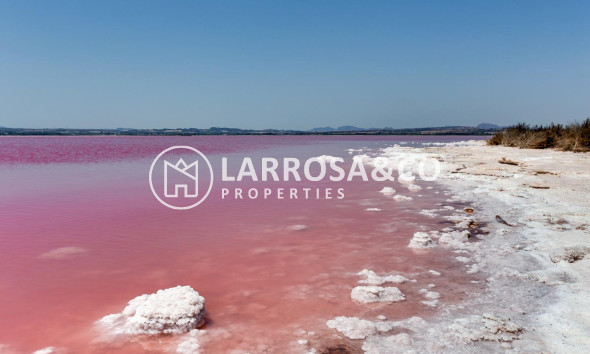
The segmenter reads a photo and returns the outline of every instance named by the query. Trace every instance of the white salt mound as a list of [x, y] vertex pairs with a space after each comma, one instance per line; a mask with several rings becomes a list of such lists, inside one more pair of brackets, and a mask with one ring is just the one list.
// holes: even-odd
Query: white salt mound
[[[34, 351], [32, 354], [54, 354], [65, 353], [65, 351], [52, 346], [48, 347]], [[0, 346], [0, 353], [2, 353], [1, 349], [3, 349]]]
[[390, 187], [385, 187], [379, 192], [385, 195], [392, 195], [396, 192], [394, 188]]
[[409, 201], [414, 199], [411, 197], [406, 196], [397, 194], [392, 198], [396, 201]]
[[291, 225], [287, 227], [288, 230], [293, 231], [303, 231], [308, 229], [309, 228], [305, 225], [299, 224], [295, 224], [297, 225]]
[[422, 187], [418, 186], [420, 185], [412, 184], [408, 184], [407, 187], [409, 191], [416, 192], [422, 190]]
[[383, 210], [379, 208], [366, 208], [365, 211], [374, 212], [380, 212]]
[[405, 300], [405, 295], [396, 287], [363, 286], [358, 286], [353, 288], [351, 292], [351, 298], [356, 301], [363, 303], [367, 303], [384, 302], [388, 303], [393, 302], [397, 302]]
[[387, 282], [398, 283], [404, 283], [410, 280], [400, 275], [393, 275], [381, 276], [377, 275], [373, 270], [363, 269], [358, 275], [367, 277], [365, 280], [360, 280], [359, 283], [363, 284], [376, 285], [380, 285]]
[[143, 335], [172, 334], [185, 333], [200, 326], [204, 323], [205, 307], [204, 309], [205, 299], [189, 286], [179, 286], [159, 291], [154, 294], [145, 294], [132, 299], [121, 313], [108, 315], [97, 321], [97, 325], [104, 328], [111, 334]]
[[367, 320], [363, 320], [356, 317], [348, 317], [340, 316], [326, 322], [326, 325], [330, 328], [335, 329], [340, 332], [346, 337], [352, 339], [363, 339], [370, 335], [377, 334], [377, 328], [375, 323]]
[[413, 248], [426, 248], [435, 247], [436, 243], [432, 240], [428, 234], [424, 232], [416, 232], [413, 237], [410, 241], [408, 247]]

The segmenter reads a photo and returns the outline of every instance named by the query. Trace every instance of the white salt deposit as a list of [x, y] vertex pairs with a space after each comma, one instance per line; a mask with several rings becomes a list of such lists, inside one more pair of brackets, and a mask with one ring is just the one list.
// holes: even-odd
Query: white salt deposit
[[[458, 336], [470, 341], [486, 341], [509, 342], [518, 339], [523, 329], [520, 325], [514, 322], [509, 319], [491, 314], [485, 314], [480, 318], [477, 316], [473, 316], [469, 318], [455, 320], [454, 323], [450, 326], [451, 330], [455, 331]], [[482, 327], [472, 326], [481, 320]]]
[[467, 241], [470, 235], [470, 231], [464, 230], [466, 231], [454, 231], [442, 233], [439, 239], [439, 244], [446, 247], [459, 248], [464, 248]]
[[182, 337], [182, 341], [177, 345], [176, 349], [176, 353], [181, 354], [199, 354], [201, 347], [199, 340], [207, 331], [204, 330], [193, 329], [187, 334]]
[[422, 190], [422, 187], [418, 186], [420, 185], [412, 184], [408, 184], [407, 187], [408, 190], [412, 192], [416, 192]]
[[422, 294], [425, 299], [433, 300], [441, 298], [440, 297], [440, 293], [432, 291], [428, 291], [427, 289], [422, 289], [418, 292], [421, 294]]
[[372, 354], [395, 353], [407, 353], [411, 346], [413, 342], [411, 337], [406, 333], [400, 333], [392, 336], [378, 337], [376, 336], [368, 338], [363, 344], [362, 349], [365, 353]]
[[428, 234], [424, 232], [417, 232], [415, 233], [414, 233], [413, 237], [410, 241], [408, 247], [413, 248], [427, 248], [436, 247], [436, 243], [430, 238], [429, 234]]
[[351, 292], [351, 299], [363, 303], [370, 303], [381, 302], [385, 303], [398, 302], [405, 300], [405, 295], [396, 287], [363, 286], [358, 286], [353, 288]]
[[374, 212], [380, 212], [383, 210], [379, 208], [366, 208], [365, 211]]
[[305, 225], [301, 224], [297, 224], [295, 225], [291, 225], [287, 227], [288, 230], [293, 231], [303, 231], [308, 229], [309, 228]]
[[365, 269], [358, 273], [358, 275], [367, 277], [363, 280], [358, 281], [362, 284], [375, 285], [380, 285], [387, 282], [395, 283], [400, 284], [408, 281], [409, 279], [400, 275], [391, 275], [381, 276], [377, 275], [374, 271]]
[[394, 188], [390, 187], [383, 187], [380, 191], [383, 195], [388, 196], [395, 194], [396, 190]]
[[329, 163], [333, 160], [338, 158], [333, 156], [327, 155], [321, 155], [316, 157], [317, 160], [327, 162], [325, 163]]
[[130, 335], [178, 334], [187, 332], [200, 326], [204, 323], [205, 309], [205, 299], [189, 286], [179, 286], [159, 291], [154, 294], [145, 294], [132, 299], [121, 313], [108, 315], [97, 321], [97, 325], [109, 334], [117, 335], [121, 334]]
[[398, 194], [394, 196], [393, 197], [394, 200], [399, 202], [400, 201], [410, 201], [414, 199], [411, 197], [406, 196]]
[[76, 247], [63, 247], [54, 249], [40, 255], [39, 258], [44, 259], [63, 259], [67, 258], [87, 252], [86, 248]]
[[431, 307], [433, 308], [437, 306], [439, 302], [439, 300], [435, 300], [437, 299], [433, 300], [427, 300], [421, 301], [421, 303], [429, 307]]
[[434, 209], [434, 210], [423, 209], [425, 210], [421, 210], [419, 213], [426, 216], [431, 217], [433, 218], [438, 216], [438, 210]]
[[[65, 353], [67, 352], [63, 349], [60, 349], [52, 346], [34, 351], [32, 354], [60, 354]], [[1, 349], [3, 349], [0, 346], [0, 353], [2, 353]]]
[[378, 333], [378, 331], [376, 323], [366, 320], [359, 319], [358, 317], [350, 317], [340, 316], [326, 322], [327, 326], [332, 329], [335, 329], [340, 332], [346, 337], [350, 339], [363, 339], [370, 335]]

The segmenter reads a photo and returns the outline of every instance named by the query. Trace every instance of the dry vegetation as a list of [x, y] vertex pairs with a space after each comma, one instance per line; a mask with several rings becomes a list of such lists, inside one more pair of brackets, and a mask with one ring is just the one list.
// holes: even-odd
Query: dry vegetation
[[495, 134], [488, 142], [489, 145], [500, 145], [513, 147], [538, 149], [551, 148], [567, 151], [581, 152], [590, 151], [590, 117], [581, 123], [574, 123], [566, 126], [559, 124], [552, 124], [548, 126], [532, 126], [522, 123], [508, 128]]

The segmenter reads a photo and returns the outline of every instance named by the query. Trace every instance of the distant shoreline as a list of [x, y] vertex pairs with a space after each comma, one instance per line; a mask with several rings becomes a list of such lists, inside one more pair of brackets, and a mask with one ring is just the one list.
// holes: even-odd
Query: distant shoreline
[[53, 129], [47, 128], [36, 129], [30, 128], [10, 128], [0, 127], [0, 136], [188, 136], [211, 135], [253, 135], [257, 136], [264, 135], [325, 135], [330, 136], [339, 135], [343, 136], [358, 135], [376, 136], [381, 135], [492, 135], [501, 129], [493, 128], [487, 129], [475, 127], [459, 126], [449, 126], [447, 127], [437, 127], [394, 129], [373, 129], [351, 130], [316, 131], [280, 130], [271, 129], [257, 130], [252, 130], [232, 128], [219, 128], [199, 129], [195, 128], [177, 129], [75, 129], [57, 128]]

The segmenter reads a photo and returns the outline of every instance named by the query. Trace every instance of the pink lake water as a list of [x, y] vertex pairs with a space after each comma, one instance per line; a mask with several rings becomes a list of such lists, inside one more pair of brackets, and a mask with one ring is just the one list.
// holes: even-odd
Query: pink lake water
[[[238, 161], [243, 156], [307, 158], [320, 155], [351, 157], [346, 149], [364, 149], [363, 154], [398, 143], [414, 144], [472, 139], [478, 137], [426, 137], [209, 136], [203, 137], [1, 137], [0, 144], [0, 343], [18, 352], [28, 353], [48, 346], [66, 348], [73, 353], [111, 353], [172, 352], [179, 336], [140, 337], [110, 343], [98, 342], [94, 322], [105, 315], [120, 312], [133, 297], [178, 285], [189, 285], [206, 298], [207, 320], [205, 327], [212, 334], [202, 349], [212, 353], [236, 350], [253, 352], [296, 352], [298, 339], [305, 339], [320, 352], [334, 344], [333, 332], [324, 323], [336, 316], [354, 316], [373, 319], [379, 314], [395, 320], [417, 315], [427, 318], [437, 311], [422, 304], [418, 291], [433, 282], [445, 302], [459, 302], [474, 286], [461, 263], [451, 261], [447, 251], [435, 249], [418, 255], [406, 246], [415, 231], [438, 230], [450, 224], [418, 213], [439, 203], [460, 207], [448, 202], [440, 186], [412, 193], [395, 182], [307, 182], [311, 188], [345, 187], [345, 199], [251, 200], [223, 200], [219, 193], [222, 182], [216, 181], [211, 194], [203, 204], [186, 212], [167, 209], [153, 197], [146, 178], [153, 158], [162, 150], [173, 145], [190, 145], [208, 155], [217, 173], [219, 157], [226, 156]], [[399, 285], [407, 300], [392, 304], [359, 304], [351, 301], [350, 292], [362, 278], [354, 274], [366, 268], [382, 273], [403, 275], [418, 282]], [[400, 204], [377, 191], [388, 185], [415, 199]], [[294, 187], [284, 182], [241, 182], [238, 187]], [[444, 273], [440, 278], [428, 274], [429, 268]], [[365, 208], [381, 208], [383, 212], [367, 212]], [[305, 225], [305, 230], [294, 230], [295, 225]], [[67, 246], [69, 252], [54, 252]]]

